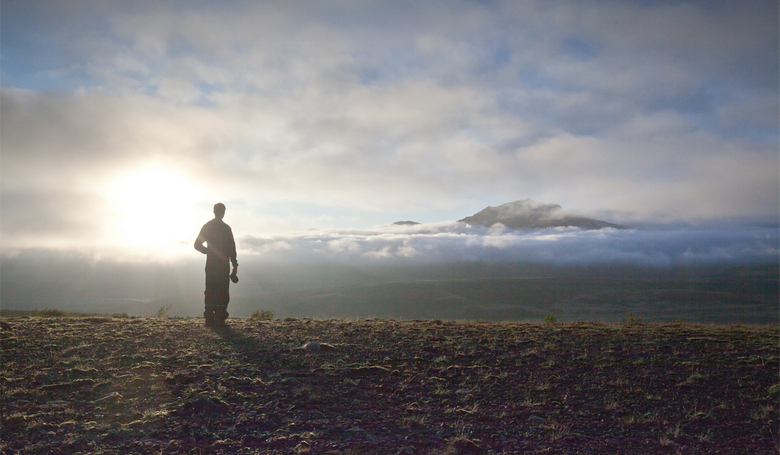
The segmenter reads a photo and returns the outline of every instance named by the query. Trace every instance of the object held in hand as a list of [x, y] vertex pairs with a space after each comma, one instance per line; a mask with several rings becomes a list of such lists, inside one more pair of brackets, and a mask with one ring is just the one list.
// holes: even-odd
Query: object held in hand
[[230, 275], [230, 278], [233, 283], [236, 283], [240, 280], [235, 272]]

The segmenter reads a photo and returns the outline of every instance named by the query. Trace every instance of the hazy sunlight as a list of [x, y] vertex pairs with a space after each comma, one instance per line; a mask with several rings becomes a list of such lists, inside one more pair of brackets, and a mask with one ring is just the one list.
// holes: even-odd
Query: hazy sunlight
[[115, 214], [112, 223], [113, 241], [121, 247], [140, 250], [137, 252], [154, 253], [163, 256], [175, 256], [185, 252], [184, 248], [190, 248], [204, 219], [209, 217], [209, 212], [198, 211], [196, 207], [201, 192], [197, 186], [183, 175], [160, 166], [150, 166], [121, 175], [109, 185], [108, 196]]

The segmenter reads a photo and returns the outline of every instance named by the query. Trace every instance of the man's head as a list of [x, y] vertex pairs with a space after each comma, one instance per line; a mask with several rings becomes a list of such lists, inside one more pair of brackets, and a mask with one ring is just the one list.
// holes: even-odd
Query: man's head
[[226, 209], [225, 205], [222, 203], [218, 203], [214, 205], [213, 211], [216, 219], [223, 219]]

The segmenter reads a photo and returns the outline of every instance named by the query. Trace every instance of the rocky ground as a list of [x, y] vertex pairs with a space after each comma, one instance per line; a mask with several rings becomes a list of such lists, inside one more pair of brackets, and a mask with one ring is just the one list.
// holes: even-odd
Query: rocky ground
[[[774, 326], [725, 326], [678, 324], [548, 324], [329, 319], [229, 320], [230, 328], [218, 331], [204, 329], [202, 319], [92, 317], [76, 318], [5, 318], [0, 323], [2, 338], [2, 422], [0, 448], [3, 454], [83, 453], [152, 454], [207, 453], [457, 454], [464, 453], [672, 453], [778, 453], [778, 328]], [[335, 347], [315, 353], [296, 348], [313, 340]]]

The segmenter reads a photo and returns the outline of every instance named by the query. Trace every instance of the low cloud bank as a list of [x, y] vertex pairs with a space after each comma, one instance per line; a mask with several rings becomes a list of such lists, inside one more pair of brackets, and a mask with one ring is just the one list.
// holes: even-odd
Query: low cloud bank
[[[265, 238], [246, 236], [239, 239], [240, 282], [231, 292], [235, 314], [247, 315], [257, 309], [270, 308], [280, 315], [285, 314], [294, 299], [307, 299], [301, 291], [342, 286], [425, 280], [454, 280], [476, 278], [506, 278], [555, 275], [570, 270], [587, 273], [646, 277], [658, 271], [661, 278], [679, 266], [703, 267], [716, 266], [719, 272], [731, 266], [778, 264], [780, 246], [777, 228], [708, 229], [700, 228], [615, 229], [587, 230], [563, 228], [528, 231], [513, 230], [498, 226], [490, 229], [449, 222], [409, 226], [389, 226], [358, 230], [314, 230]], [[172, 306], [171, 315], [195, 316], [202, 312], [203, 272], [204, 258], [192, 249], [192, 255], [178, 262], [123, 262], [78, 253], [47, 250], [28, 250], [15, 255], [0, 255], [0, 286], [3, 309], [59, 308], [68, 311], [153, 315], [158, 309]], [[314, 314], [321, 309], [316, 299], [298, 308], [302, 314]], [[770, 291], [776, 288], [776, 281], [765, 281], [758, 287], [769, 293], [772, 304], [777, 304]], [[356, 315], [379, 311], [353, 302]], [[394, 299], [393, 295], [382, 294], [384, 288], [373, 288], [376, 299]], [[345, 314], [345, 303], [339, 299], [333, 314]]]
[[391, 226], [360, 230], [313, 230], [284, 236], [264, 237], [244, 236], [239, 241], [239, 247], [243, 254], [257, 256], [264, 260], [278, 262], [307, 262], [366, 263], [389, 262], [415, 264], [470, 261], [491, 262], [532, 262], [562, 265], [613, 264], [620, 263], [645, 266], [703, 265], [721, 263], [732, 265], [777, 263], [779, 255], [778, 230], [770, 228], [716, 229], [711, 228], [617, 229], [585, 230], [574, 228], [561, 228], [532, 231], [511, 230], [501, 226], [482, 228], [452, 222], [409, 226]]

